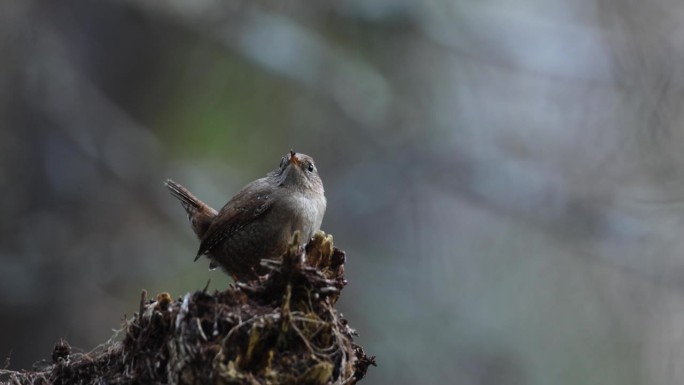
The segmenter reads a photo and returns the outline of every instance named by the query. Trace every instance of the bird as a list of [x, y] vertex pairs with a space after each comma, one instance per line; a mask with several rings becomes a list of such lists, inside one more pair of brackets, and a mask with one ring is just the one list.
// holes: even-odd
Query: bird
[[191, 227], [200, 242], [195, 261], [205, 254], [210, 260], [210, 269], [220, 267], [236, 281], [245, 281], [254, 280], [268, 272], [259, 262], [263, 259], [277, 259], [285, 252], [294, 232], [299, 231], [303, 239], [308, 241], [320, 228], [325, 212], [327, 203], [323, 185], [313, 158], [307, 155], [291, 150], [281, 158], [278, 167], [265, 176], [247, 184], [218, 211], [214, 209], [194, 196], [188, 189], [170, 179], [165, 180], [165, 185], [173, 196], [178, 199], [187, 213]]

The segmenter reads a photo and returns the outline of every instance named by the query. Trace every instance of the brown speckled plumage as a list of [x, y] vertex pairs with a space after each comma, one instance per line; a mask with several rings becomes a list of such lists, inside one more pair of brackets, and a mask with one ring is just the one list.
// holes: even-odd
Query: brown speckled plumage
[[264, 177], [247, 184], [218, 212], [195, 197], [185, 188], [170, 180], [166, 180], [166, 185], [173, 195], [180, 200], [188, 214], [193, 230], [201, 242], [195, 261], [202, 255], [207, 255], [212, 261], [212, 265], [218, 265], [237, 280], [252, 280], [266, 271], [260, 266], [260, 259], [276, 259], [285, 251], [294, 231], [299, 230], [307, 242], [320, 227], [326, 207], [323, 184], [311, 157], [291, 151], [283, 157], [278, 168]]

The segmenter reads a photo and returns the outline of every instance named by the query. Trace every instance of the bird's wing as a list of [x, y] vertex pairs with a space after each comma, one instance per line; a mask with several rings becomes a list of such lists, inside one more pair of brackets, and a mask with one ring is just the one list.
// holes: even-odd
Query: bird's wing
[[214, 220], [201, 241], [199, 249], [195, 261], [202, 255], [208, 253], [216, 246], [240, 229], [266, 213], [273, 206], [272, 187], [263, 179], [259, 179], [247, 185], [222, 208], [218, 215]]

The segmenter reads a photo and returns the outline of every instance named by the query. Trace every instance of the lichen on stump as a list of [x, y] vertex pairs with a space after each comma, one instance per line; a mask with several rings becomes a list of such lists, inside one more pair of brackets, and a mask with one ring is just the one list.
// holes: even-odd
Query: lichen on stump
[[354, 344], [352, 337], [355, 333], [333, 307], [346, 283], [344, 276], [345, 252], [333, 247], [331, 236], [318, 232], [305, 248], [300, 247], [299, 233], [295, 233], [289, 248], [280, 260], [265, 260], [261, 262], [269, 271], [268, 275], [256, 281], [231, 285], [227, 290], [210, 294], [205, 290], [186, 295], [175, 301], [165, 292], [148, 301], [144, 292], [138, 313], [122, 329], [123, 341], [104, 345], [94, 353], [72, 354], [66, 341], [59, 341], [53, 353], [53, 363], [38, 372], [4, 372], [14, 384], [96, 384], [107, 383], [126, 384], [141, 383], [237, 385], [242, 384], [354, 384], [364, 377], [368, 367], [375, 364], [374, 357], [368, 357], [360, 346]]

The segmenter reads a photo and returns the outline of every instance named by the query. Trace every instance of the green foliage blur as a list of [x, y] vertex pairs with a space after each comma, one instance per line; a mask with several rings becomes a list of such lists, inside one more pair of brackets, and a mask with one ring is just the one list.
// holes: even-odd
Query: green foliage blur
[[163, 180], [172, 177], [217, 209], [245, 184], [275, 168], [281, 156], [291, 148], [315, 157], [326, 189], [329, 207], [322, 226], [348, 254], [347, 285], [339, 305], [367, 352], [378, 357], [378, 367], [370, 370], [365, 384], [670, 384], [682, 382], [683, 286], [684, 163], [681, 97], [684, 86], [680, 38], [682, 5], [677, 2], [594, 1], [504, 2], [351, 0], [342, 2], [216, 2], [28, 0], [0, 4], [0, 276], [0, 358], [8, 357], [8, 369], [26, 369], [48, 356], [60, 337], [86, 352], [105, 341], [136, 310], [140, 291], [171, 292], [174, 297], [205, 287], [224, 289], [231, 280], [219, 271], [209, 271], [206, 259], [192, 263], [197, 246], [181, 206], [164, 191]]

